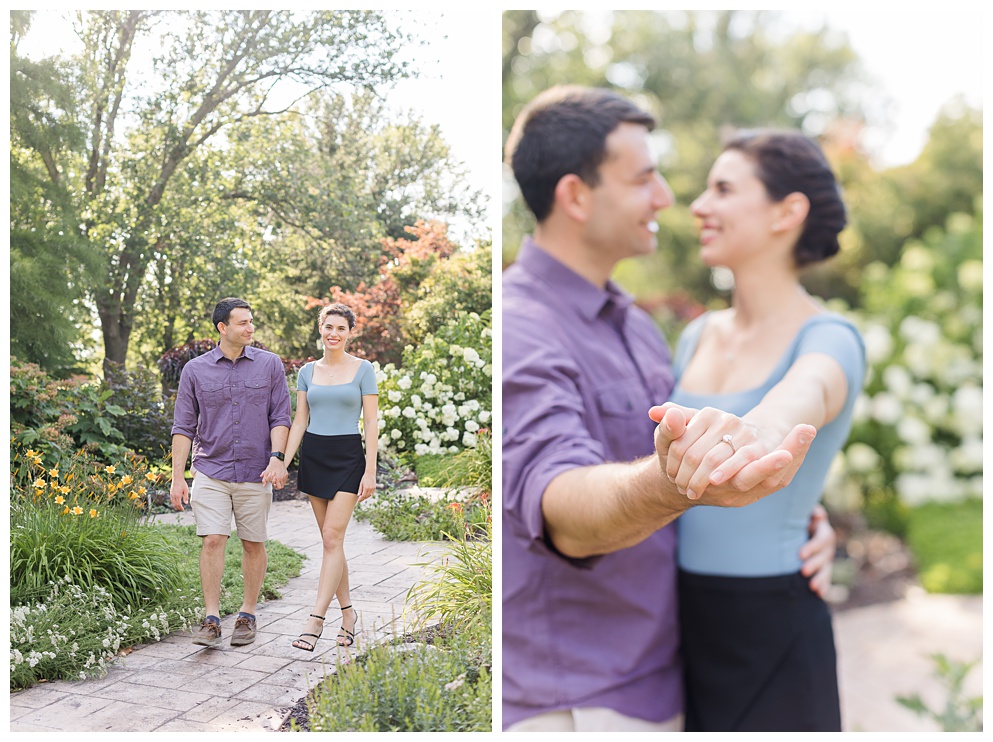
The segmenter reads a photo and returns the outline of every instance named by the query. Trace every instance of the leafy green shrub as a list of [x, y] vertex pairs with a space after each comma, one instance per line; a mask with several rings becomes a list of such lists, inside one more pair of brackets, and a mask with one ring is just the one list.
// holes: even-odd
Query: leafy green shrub
[[447, 259], [438, 261], [432, 266], [431, 271], [418, 287], [416, 300], [403, 313], [401, 324], [408, 341], [415, 345], [429, 335], [438, 332], [455, 314], [473, 312], [481, 315], [492, 307], [492, 247], [487, 243], [469, 251], [457, 252]]
[[488, 635], [458, 635], [448, 646], [421, 645], [375, 646], [353, 663], [339, 666], [313, 693], [308, 703], [310, 730], [314, 732], [349, 731], [492, 732], [492, 674]]
[[409, 346], [404, 350], [402, 368], [398, 369], [391, 364], [376, 369], [380, 401], [379, 416], [379, 445], [383, 452], [409, 462], [428, 454], [458, 453], [462, 449], [476, 447], [480, 430], [488, 430], [492, 420], [492, 348], [491, 309], [481, 315], [474, 313], [460, 313], [434, 335], [429, 336], [417, 346]]
[[100, 587], [107, 591], [117, 608], [140, 607], [179, 585], [178, 565], [183, 555], [174, 551], [154, 532], [143, 527], [146, 486], [156, 479], [136, 456], [126, 457], [117, 465], [105, 466], [81, 451], [47, 466], [38, 451], [28, 450], [17, 463], [31, 472], [34, 480], [11, 489], [10, 518], [10, 586], [12, 602], [28, 602], [43, 593], [49, 584], [65, 579], [84, 589]]
[[174, 395], [163, 399], [159, 377], [154, 371], [140, 366], [132, 370], [119, 368], [107, 373], [101, 387], [111, 392], [111, 401], [125, 413], [114, 421], [115, 427], [120, 431], [127, 446], [130, 450], [153, 461], [166, 459], [171, 447], [171, 431], [175, 401]]
[[972, 498], [958, 503], [926, 503], [910, 511], [906, 539], [915, 559], [919, 578], [923, 586], [931, 593], [983, 594], [983, 504], [981, 499]]
[[[38, 449], [44, 454], [64, 455], [77, 448], [84, 448], [107, 465], [134, 450], [125, 437], [123, 429], [139, 431], [144, 411], [136, 402], [144, 393], [113, 382], [58, 381], [49, 377], [34, 364], [22, 364], [14, 360], [11, 364], [10, 396], [11, 432], [18, 443]], [[149, 455], [162, 456], [160, 441], [153, 448]], [[161, 437], [164, 412], [160, 410], [158, 426]], [[140, 436], [137, 441], [140, 447], [145, 442]], [[117, 403], [118, 399], [123, 401], [124, 407]], [[138, 377], [137, 372], [127, 380]]]
[[370, 524], [387, 539], [401, 541], [437, 541], [449, 538], [449, 534], [459, 534], [465, 531], [465, 524], [485, 521], [490, 514], [486, 495], [470, 496], [463, 492], [455, 492], [449, 500], [447, 494], [434, 498], [419, 494], [415, 491], [401, 491], [389, 490], [377, 493], [376, 497], [359, 504], [354, 511], [356, 519]]
[[11, 358], [10, 377], [10, 412], [12, 456], [15, 444], [34, 447], [46, 451], [69, 452], [74, 446], [74, 441], [64, 431], [65, 427], [75, 422], [76, 418], [68, 411], [60, 389], [67, 383], [53, 379], [36, 364], [19, 362], [16, 358]]

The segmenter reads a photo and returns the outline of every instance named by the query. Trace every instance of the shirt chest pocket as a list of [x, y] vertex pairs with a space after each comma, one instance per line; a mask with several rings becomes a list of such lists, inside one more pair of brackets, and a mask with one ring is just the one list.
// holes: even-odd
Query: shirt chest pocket
[[610, 459], [616, 461], [629, 461], [651, 452], [653, 446], [651, 434], [652, 426], [645, 425], [649, 405], [640, 392], [640, 384], [636, 379], [625, 382], [615, 383], [603, 388], [597, 392], [595, 398], [598, 416], [602, 425]]
[[245, 381], [244, 384], [245, 397], [247, 402], [254, 405], [267, 405], [270, 394], [270, 383], [269, 379], [255, 379]]
[[201, 385], [198, 400], [203, 407], [210, 410], [214, 410], [219, 408], [229, 400], [229, 396], [227, 393], [227, 386], [222, 383], [206, 383]]

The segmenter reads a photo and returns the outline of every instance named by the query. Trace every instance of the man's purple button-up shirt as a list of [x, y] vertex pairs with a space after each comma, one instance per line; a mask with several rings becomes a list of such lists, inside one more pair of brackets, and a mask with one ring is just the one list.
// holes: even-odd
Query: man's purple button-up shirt
[[183, 368], [177, 395], [172, 433], [184, 435], [193, 441], [193, 464], [198, 471], [211, 478], [229, 482], [258, 482], [270, 460], [271, 446], [270, 432], [272, 428], [291, 425], [289, 393], [283, 365], [279, 357], [270, 352], [248, 346], [235, 361], [228, 359], [218, 347], [189, 361]]
[[683, 703], [675, 588], [675, 526], [667, 526], [633, 547], [590, 560], [569, 560], [556, 552], [545, 537], [540, 501], [547, 486], [557, 475], [573, 468], [654, 455], [654, 423], [647, 417], [649, 407], [666, 401], [674, 385], [668, 348], [650, 317], [632, 305], [631, 298], [609, 283], [605, 291], [585, 280], [526, 239], [516, 261], [503, 275], [503, 457], [503, 722], [505, 727], [538, 713], [576, 707], [607, 707], [627, 715], [661, 722], [681, 712]]

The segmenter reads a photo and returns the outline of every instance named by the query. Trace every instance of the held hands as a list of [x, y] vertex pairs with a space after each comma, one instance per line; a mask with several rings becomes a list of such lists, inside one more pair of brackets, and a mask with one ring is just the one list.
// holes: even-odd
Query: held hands
[[288, 472], [285, 463], [277, 458], [271, 457], [268, 465], [260, 477], [263, 484], [271, 484], [274, 489], [282, 489], [285, 485], [288, 478]]
[[655, 434], [655, 444], [662, 468], [680, 493], [700, 504], [734, 507], [747, 505], [789, 484], [804, 458], [817, 432], [811, 425], [797, 425], [781, 441], [775, 432], [766, 431], [735, 416], [712, 408], [697, 411], [670, 403], [649, 410], [649, 416], [659, 424]]

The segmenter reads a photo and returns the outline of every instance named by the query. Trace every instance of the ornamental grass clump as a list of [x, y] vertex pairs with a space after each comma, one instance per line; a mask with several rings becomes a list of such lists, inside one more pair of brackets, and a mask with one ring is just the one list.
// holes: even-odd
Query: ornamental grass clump
[[425, 577], [409, 589], [407, 596], [407, 614], [414, 616], [417, 623], [422, 626], [434, 619], [450, 630], [463, 631], [491, 626], [492, 597], [492, 522], [488, 520], [482, 523], [470, 524], [462, 523], [462, 527], [454, 533], [447, 534], [446, 551], [441, 560], [416, 564], [425, 570]]
[[10, 587], [12, 604], [34, 602], [48, 590], [48, 585], [66, 579], [84, 589], [103, 588], [118, 609], [139, 608], [180, 585], [179, 564], [183, 557], [157, 531], [144, 527], [147, 488], [157, 480], [138, 456], [124, 456], [118, 464], [104, 465], [83, 452], [46, 461], [38, 451], [30, 449], [13, 453], [10, 513]]

